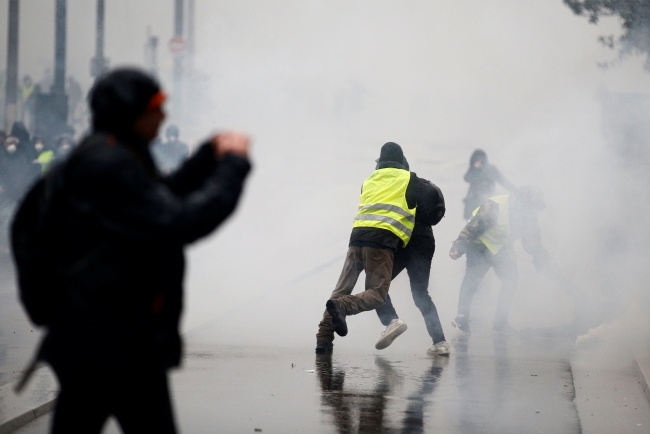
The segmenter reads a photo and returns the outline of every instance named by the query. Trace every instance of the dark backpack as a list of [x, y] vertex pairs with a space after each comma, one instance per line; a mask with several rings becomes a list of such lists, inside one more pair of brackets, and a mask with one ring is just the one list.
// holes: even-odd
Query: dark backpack
[[37, 181], [23, 198], [14, 216], [10, 229], [12, 253], [16, 270], [20, 299], [31, 320], [38, 325], [46, 326], [52, 324], [58, 314], [62, 299], [63, 282], [54, 264], [57, 255], [56, 250], [57, 242], [55, 238], [56, 230], [53, 217], [63, 189], [63, 176], [64, 164], [59, 164], [51, 169], [46, 176]]
[[429, 181], [419, 177], [420, 185], [418, 201], [418, 207], [416, 215], [417, 220], [428, 226], [433, 226], [438, 224], [444, 216], [446, 211], [444, 198], [440, 189], [435, 185]]

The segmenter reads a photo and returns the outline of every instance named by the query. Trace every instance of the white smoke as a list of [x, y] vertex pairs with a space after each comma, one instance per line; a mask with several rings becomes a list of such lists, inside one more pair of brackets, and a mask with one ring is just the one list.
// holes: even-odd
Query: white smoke
[[[194, 142], [216, 128], [235, 127], [254, 134], [254, 171], [238, 212], [217, 234], [189, 249], [184, 332], [217, 318], [209, 339], [219, 343], [312, 346], [320, 315], [340, 272], [362, 181], [371, 173], [381, 145], [388, 140], [401, 144], [414, 172], [440, 186], [448, 204], [447, 216], [434, 230], [438, 247], [432, 267], [431, 290], [447, 334], [452, 335], [449, 324], [455, 313], [465, 260], [451, 261], [446, 252], [463, 225], [461, 201], [468, 185], [461, 181], [472, 150], [485, 149], [493, 163], [517, 185], [535, 184], [544, 190], [548, 207], [540, 216], [543, 242], [575, 289], [594, 330], [578, 341], [578, 348], [633, 346], [647, 338], [648, 231], [645, 227], [650, 202], [642, 190], [647, 184], [647, 163], [622, 151], [630, 138], [619, 132], [627, 117], [612, 122], [612, 112], [647, 119], [650, 109], [642, 105], [617, 109], [608, 104], [620, 94], [650, 95], [650, 75], [642, 69], [643, 59], [631, 59], [614, 68], [602, 70], [596, 65], [613, 54], [596, 42], [599, 35], [619, 32], [618, 20], [603, 20], [598, 28], [573, 15], [561, 2], [522, 2], [515, 0], [476, 2], [358, 0], [353, 1], [231, 0], [216, 2], [197, 2], [195, 98], [185, 98], [184, 105], [192, 114], [193, 128], [181, 126], [181, 139]], [[141, 64], [147, 26], [160, 38], [161, 79], [170, 91], [172, 57], [165, 46], [172, 33], [172, 6], [153, 0], [135, 2], [115, 0], [107, 4], [106, 52], [112, 64]], [[529, 256], [519, 248], [520, 283], [510, 319], [515, 328], [548, 328], [571, 324], [577, 306], [573, 297], [533, 270]], [[40, 80], [53, 55], [53, 5], [47, 0], [21, 2], [21, 71]], [[86, 88], [91, 84], [87, 63], [93, 55], [94, 3], [70, 0], [69, 5], [68, 67]], [[395, 345], [422, 350], [429, 342], [419, 311], [413, 305], [405, 273], [395, 281], [390, 293], [409, 330]], [[383, 328], [373, 312], [350, 318], [351, 334], [336, 345], [370, 347]], [[498, 284], [491, 273], [473, 303], [481, 327], [480, 305], [491, 322]], [[0, 32], [0, 59], [5, 59], [6, 35]], [[0, 23], [7, 19], [3, 8]]]

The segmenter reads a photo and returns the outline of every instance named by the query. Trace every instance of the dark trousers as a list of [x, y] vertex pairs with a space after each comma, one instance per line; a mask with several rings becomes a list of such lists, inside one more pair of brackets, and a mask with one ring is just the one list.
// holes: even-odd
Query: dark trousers
[[[436, 307], [429, 294], [428, 289], [432, 259], [435, 251], [435, 240], [431, 237], [422, 237], [415, 235], [405, 249], [399, 249], [395, 255], [393, 263], [392, 280], [406, 268], [409, 278], [413, 299], [423, 316], [428, 331], [434, 343], [443, 342], [445, 338]], [[385, 305], [375, 308], [379, 318], [384, 326], [388, 326], [391, 320], [399, 318], [388, 295]]]
[[102, 428], [109, 416], [115, 416], [124, 433], [157, 433], [172, 434], [176, 433], [168, 385], [167, 373], [163, 372], [149, 372], [142, 369], [131, 372], [104, 374], [100, 373], [90, 374], [73, 373], [58, 376], [61, 387], [57, 401], [52, 426], [52, 434], [75, 433], [101, 433]]
[[495, 322], [499, 324], [507, 322], [510, 309], [518, 282], [518, 269], [514, 254], [504, 247], [495, 255], [482, 245], [472, 245], [467, 251], [467, 266], [465, 276], [461, 286], [459, 298], [458, 315], [464, 315], [469, 318], [471, 304], [478, 287], [488, 271], [492, 267], [501, 281], [501, 287], [498, 300]]

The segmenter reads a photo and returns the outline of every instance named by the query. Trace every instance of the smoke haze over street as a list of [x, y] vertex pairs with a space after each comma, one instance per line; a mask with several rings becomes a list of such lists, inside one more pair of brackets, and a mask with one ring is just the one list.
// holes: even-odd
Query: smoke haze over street
[[[212, 128], [236, 128], [251, 132], [255, 139], [253, 175], [236, 217], [215, 235], [190, 249], [183, 331], [205, 330], [188, 337], [219, 343], [311, 347], [319, 317], [338, 276], [363, 180], [373, 169], [381, 144], [393, 140], [401, 145], [413, 171], [438, 185], [446, 196], [447, 216], [434, 230], [438, 247], [433, 262], [431, 292], [446, 331], [455, 313], [464, 260], [452, 262], [446, 252], [463, 225], [462, 202], [467, 186], [461, 179], [472, 151], [481, 147], [504, 174], [517, 185], [536, 185], [544, 191], [548, 208], [540, 214], [543, 242], [565, 275], [593, 305], [591, 325], [617, 323], [599, 338], [633, 345], [648, 340], [648, 241], [647, 146], [635, 154], [627, 153], [620, 122], [612, 118], [635, 106], [633, 129], [649, 114], [650, 75], [642, 69], [643, 59], [632, 57], [606, 70], [596, 65], [617, 55], [596, 41], [599, 35], [621, 32], [615, 17], [601, 21], [597, 27], [576, 16], [559, 1], [530, 3], [508, 0], [492, 2], [288, 1], [262, 2], [250, 1], [197, 2], [195, 74], [182, 103], [181, 137], [196, 145]], [[166, 46], [173, 30], [172, 2], [112, 0], [106, 4], [106, 54], [112, 65], [141, 65], [147, 28], [160, 38], [159, 59], [160, 79], [174, 100], [171, 76], [173, 58]], [[535, 274], [528, 255], [519, 248], [520, 282], [510, 319], [516, 329], [563, 326], [573, 321], [574, 299], [546, 278]], [[21, 3], [20, 78], [26, 73], [41, 81], [53, 61], [53, 2], [33, 0]], [[94, 47], [94, 2], [68, 1], [68, 70], [87, 91], [92, 82], [88, 70]], [[391, 288], [391, 298], [410, 329], [395, 345], [404, 348], [425, 348], [427, 336], [403, 274]], [[341, 346], [370, 346], [383, 328], [373, 312], [350, 318], [351, 335], [336, 342]], [[474, 301], [475, 311], [493, 312], [499, 284], [491, 273]], [[0, 34], [0, 60], [6, 57], [6, 31]], [[476, 317], [489, 328], [489, 314]], [[0, 22], [6, 22], [6, 7], [1, 7]], [[581, 341], [587, 348], [595, 343], [585, 336]], [[641, 98], [631, 105], [625, 95]]]

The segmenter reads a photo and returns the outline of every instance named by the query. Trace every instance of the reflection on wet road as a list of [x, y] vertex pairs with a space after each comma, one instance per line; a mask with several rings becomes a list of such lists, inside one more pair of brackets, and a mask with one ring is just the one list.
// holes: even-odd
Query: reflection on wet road
[[452, 357], [435, 357], [374, 355], [361, 358], [349, 355], [317, 356], [316, 370], [321, 391], [321, 411], [326, 416], [325, 424], [331, 423], [339, 433], [362, 432], [396, 432], [407, 433], [440, 432], [476, 433], [497, 432], [502, 433], [543, 432], [580, 433], [580, 424], [574, 403], [574, 391], [568, 359], [568, 345], [556, 341], [541, 339], [524, 342], [515, 337], [496, 335], [454, 340]]
[[580, 433], [580, 423], [574, 402], [574, 389], [569, 362], [570, 343], [558, 340], [481, 334], [453, 340], [451, 357], [427, 356], [424, 348], [402, 353], [393, 347], [383, 351], [346, 348], [343, 344], [338, 345], [333, 356], [315, 356], [312, 348], [290, 349], [189, 344], [183, 370], [173, 373], [172, 381], [178, 424], [182, 432], [201, 433], [225, 432], [246, 434], [260, 428], [263, 433], [511, 433]]
[[[373, 390], [367, 393], [347, 391], [344, 389], [345, 371], [337, 368], [333, 368], [332, 356], [317, 356], [316, 367], [322, 392], [322, 400], [323, 412], [332, 416], [335, 425], [340, 433], [357, 432], [385, 432], [388, 427], [384, 422], [387, 400], [393, 396], [395, 387], [402, 385], [403, 379], [399, 372], [393, 368], [390, 362], [381, 356], [375, 356], [375, 362], [378, 372]], [[424, 432], [424, 408], [431, 403], [426, 399], [434, 390], [443, 368], [448, 362], [448, 358], [441, 357], [433, 360], [431, 366], [421, 375], [419, 388], [406, 397], [406, 408], [400, 424], [402, 433], [417, 433]], [[356, 420], [355, 413], [358, 413], [358, 424]]]

